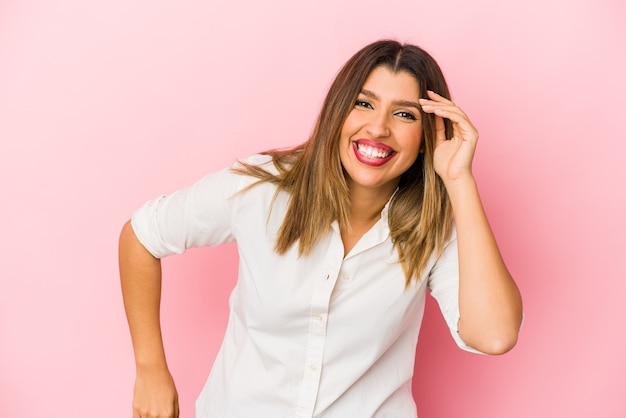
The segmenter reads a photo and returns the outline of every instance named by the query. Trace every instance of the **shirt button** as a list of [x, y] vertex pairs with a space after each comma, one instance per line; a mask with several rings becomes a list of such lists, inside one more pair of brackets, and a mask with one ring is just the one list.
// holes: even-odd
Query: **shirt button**
[[316, 315], [315, 317], [315, 321], [316, 320], [320, 322], [323, 321], [323, 316], [321, 315]]
[[312, 364], [309, 366], [310, 370], [315, 372], [317, 370], [317, 366], [314, 364]]
[[341, 279], [345, 281], [349, 281], [350, 280], [350, 276], [346, 274], [342, 274], [341, 277]]

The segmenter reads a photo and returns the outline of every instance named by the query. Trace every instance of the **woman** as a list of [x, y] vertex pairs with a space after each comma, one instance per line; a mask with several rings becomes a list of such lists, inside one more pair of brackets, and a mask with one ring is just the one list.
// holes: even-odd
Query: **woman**
[[240, 255], [239, 279], [230, 299], [231, 312], [225, 338], [209, 378], [197, 402], [197, 417], [417, 417], [411, 386], [416, 343], [424, 309], [426, 288], [436, 297], [456, 342], [464, 349], [489, 354], [503, 354], [515, 345], [522, 317], [521, 296], [502, 259], [484, 213], [470, 166], [479, 135], [463, 111], [450, 100], [445, 80], [436, 62], [421, 48], [392, 41], [378, 41], [363, 48], [346, 63], [331, 86], [310, 140], [294, 149], [264, 153], [206, 177], [188, 188], [145, 204], [124, 227], [120, 239], [120, 267], [123, 292], [137, 366], [134, 405], [134, 417], [177, 417], [177, 393], [166, 363], [159, 325], [160, 258], [193, 247], [237, 241]]

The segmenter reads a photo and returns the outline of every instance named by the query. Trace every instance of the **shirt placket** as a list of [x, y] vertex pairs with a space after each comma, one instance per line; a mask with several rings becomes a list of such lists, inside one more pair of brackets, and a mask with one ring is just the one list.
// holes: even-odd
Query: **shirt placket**
[[324, 346], [325, 346], [328, 315], [330, 306], [331, 296], [337, 280], [342, 263], [343, 245], [336, 235], [331, 246], [334, 250], [329, 252], [333, 256], [324, 272], [318, 280], [311, 301], [311, 307], [309, 315], [309, 332], [304, 374], [295, 414], [295, 418], [312, 418], [318, 394], [323, 364]]

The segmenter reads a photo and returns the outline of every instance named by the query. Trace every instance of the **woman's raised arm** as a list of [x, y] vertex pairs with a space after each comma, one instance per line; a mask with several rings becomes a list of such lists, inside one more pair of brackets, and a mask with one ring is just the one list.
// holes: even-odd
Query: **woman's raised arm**
[[[442, 178], [451, 202], [456, 227], [459, 258], [459, 302], [460, 318], [458, 326], [459, 334], [466, 344], [486, 354], [501, 354], [510, 350], [516, 343], [522, 319], [522, 303], [519, 291], [502, 258], [482, 205], [475, 180], [471, 171], [471, 166], [478, 137], [478, 133], [463, 111], [452, 102], [430, 91], [428, 99], [419, 100], [425, 112], [435, 114], [437, 126], [437, 143], [434, 156], [434, 163], [437, 174]], [[448, 118], [452, 123], [453, 131], [451, 139], [446, 139], [443, 118]]]

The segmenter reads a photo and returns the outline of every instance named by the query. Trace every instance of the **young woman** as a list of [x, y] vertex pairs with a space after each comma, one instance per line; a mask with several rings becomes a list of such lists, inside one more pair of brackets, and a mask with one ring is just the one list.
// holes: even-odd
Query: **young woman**
[[478, 133], [462, 110], [449, 99], [449, 92], [440, 68], [430, 55], [418, 47], [382, 40], [364, 47], [347, 62], [332, 84], [310, 140], [293, 149], [263, 153], [207, 176], [187, 189], [147, 202], [124, 227], [120, 239], [120, 271], [126, 311], [131, 332], [137, 368], [133, 417], [178, 417], [177, 392], [166, 362], [159, 324], [160, 258], [194, 247], [237, 241], [240, 256], [239, 279], [230, 299], [231, 312], [224, 340], [209, 378], [197, 402], [197, 417], [300, 417], [417, 417], [411, 387], [415, 352], [427, 288], [437, 300], [455, 341], [464, 349], [489, 354], [503, 354], [515, 346], [522, 317], [521, 296], [502, 259], [483, 210], [471, 168]]

